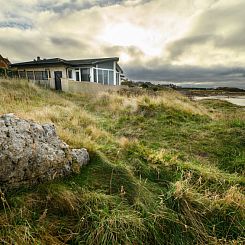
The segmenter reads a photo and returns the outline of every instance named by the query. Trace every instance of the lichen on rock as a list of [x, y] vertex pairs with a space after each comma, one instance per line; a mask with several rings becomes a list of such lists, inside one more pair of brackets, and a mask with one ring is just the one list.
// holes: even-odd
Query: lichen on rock
[[30, 185], [68, 175], [74, 171], [73, 166], [74, 161], [81, 167], [89, 162], [89, 155], [86, 149], [70, 149], [70, 147], [57, 136], [54, 125], [50, 124], [45, 124], [41, 125], [32, 121], [20, 119], [13, 114], [7, 114], [0, 116], [0, 188], [7, 188], [18, 187], [22, 185]]

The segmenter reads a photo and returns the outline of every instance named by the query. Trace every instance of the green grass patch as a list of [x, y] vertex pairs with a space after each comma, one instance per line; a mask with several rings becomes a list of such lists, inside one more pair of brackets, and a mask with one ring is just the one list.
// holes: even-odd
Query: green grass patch
[[81, 173], [32, 187], [25, 187], [6, 193], [1, 193], [0, 220], [0, 241], [4, 244], [212, 244], [240, 244], [244, 243], [245, 208], [244, 204], [245, 122], [245, 110], [224, 101], [212, 100], [193, 102], [174, 91], [169, 90], [149, 93], [144, 90], [136, 92], [129, 89], [118, 93], [104, 93], [96, 96], [79, 94], [59, 93], [34, 86], [26, 81], [12, 80], [0, 80], [0, 113], [14, 113], [21, 117], [41, 122], [50, 122], [55, 124], [59, 136], [72, 147], [84, 147], [88, 149], [91, 159], [90, 164], [82, 169]]

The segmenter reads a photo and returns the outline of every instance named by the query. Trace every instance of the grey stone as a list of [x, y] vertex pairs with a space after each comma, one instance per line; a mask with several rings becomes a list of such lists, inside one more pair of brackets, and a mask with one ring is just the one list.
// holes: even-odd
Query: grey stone
[[58, 177], [66, 176], [76, 170], [73, 167], [74, 161], [81, 167], [89, 162], [89, 155], [86, 149], [70, 149], [70, 147], [57, 136], [54, 125], [46, 124], [41, 125], [29, 120], [24, 120], [17, 117], [13, 114], [7, 114], [0, 116], [0, 188], [7, 188], [18, 187], [22, 185], [30, 185], [45, 181], [51, 180]]
[[89, 155], [86, 149], [84, 148], [80, 148], [82, 149], [72, 149], [72, 151], [71, 152], [73, 161], [79, 164], [80, 167], [82, 167], [82, 166], [87, 164], [88, 163], [90, 159], [89, 160]]

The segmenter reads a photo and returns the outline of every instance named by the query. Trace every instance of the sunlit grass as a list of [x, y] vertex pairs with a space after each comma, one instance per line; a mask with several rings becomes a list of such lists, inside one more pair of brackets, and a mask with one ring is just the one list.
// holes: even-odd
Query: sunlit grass
[[0, 80], [0, 113], [14, 113], [22, 118], [34, 120], [41, 123], [54, 123], [59, 136], [72, 147], [77, 148], [86, 147], [89, 151], [92, 161], [80, 173], [51, 183], [44, 183], [34, 187], [15, 190], [1, 195], [0, 224], [0, 242], [8, 244], [184, 244], [241, 244], [244, 240], [244, 222], [245, 218], [244, 193], [245, 134], [244, 111], [225, 102], [214, 101], [202, 102], [193, 102], [174, 91], [163, 91], [150, 94], [143, 90], [138, 94], [129, 90], [118, 93], [102, 93], [96, 96], [92, 95], [58, 93], [35, 86], [26, 81]]

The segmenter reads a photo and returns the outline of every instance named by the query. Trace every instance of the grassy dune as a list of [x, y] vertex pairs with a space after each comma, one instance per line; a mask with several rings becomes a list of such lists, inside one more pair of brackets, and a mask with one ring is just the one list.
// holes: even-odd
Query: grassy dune
[[16, 81], [0, 80], [0, 113], [14, 113], [20, 117], [37, 121], [54, 123], [60, 137], [72, 147], [87, 147], [91, 156], [91, 162], [78, 174], [55, 182], [42, 184], [30, 189], [24, 188], [7, 193], [1, 193], [0, 220], [0, 242], [4, 244], [152, 244], [240, 244], [244, 243], [245, 209], [244, 197], [245, 129], [245, 111], [224, 101], [213, 101], [193, 102], [173, 91], [164, 91], [157, 93], [138, 92], [129, 90], [118, 93], [104, 93], [97, 96], [58, 93], [36, 87], [24, 81]]

